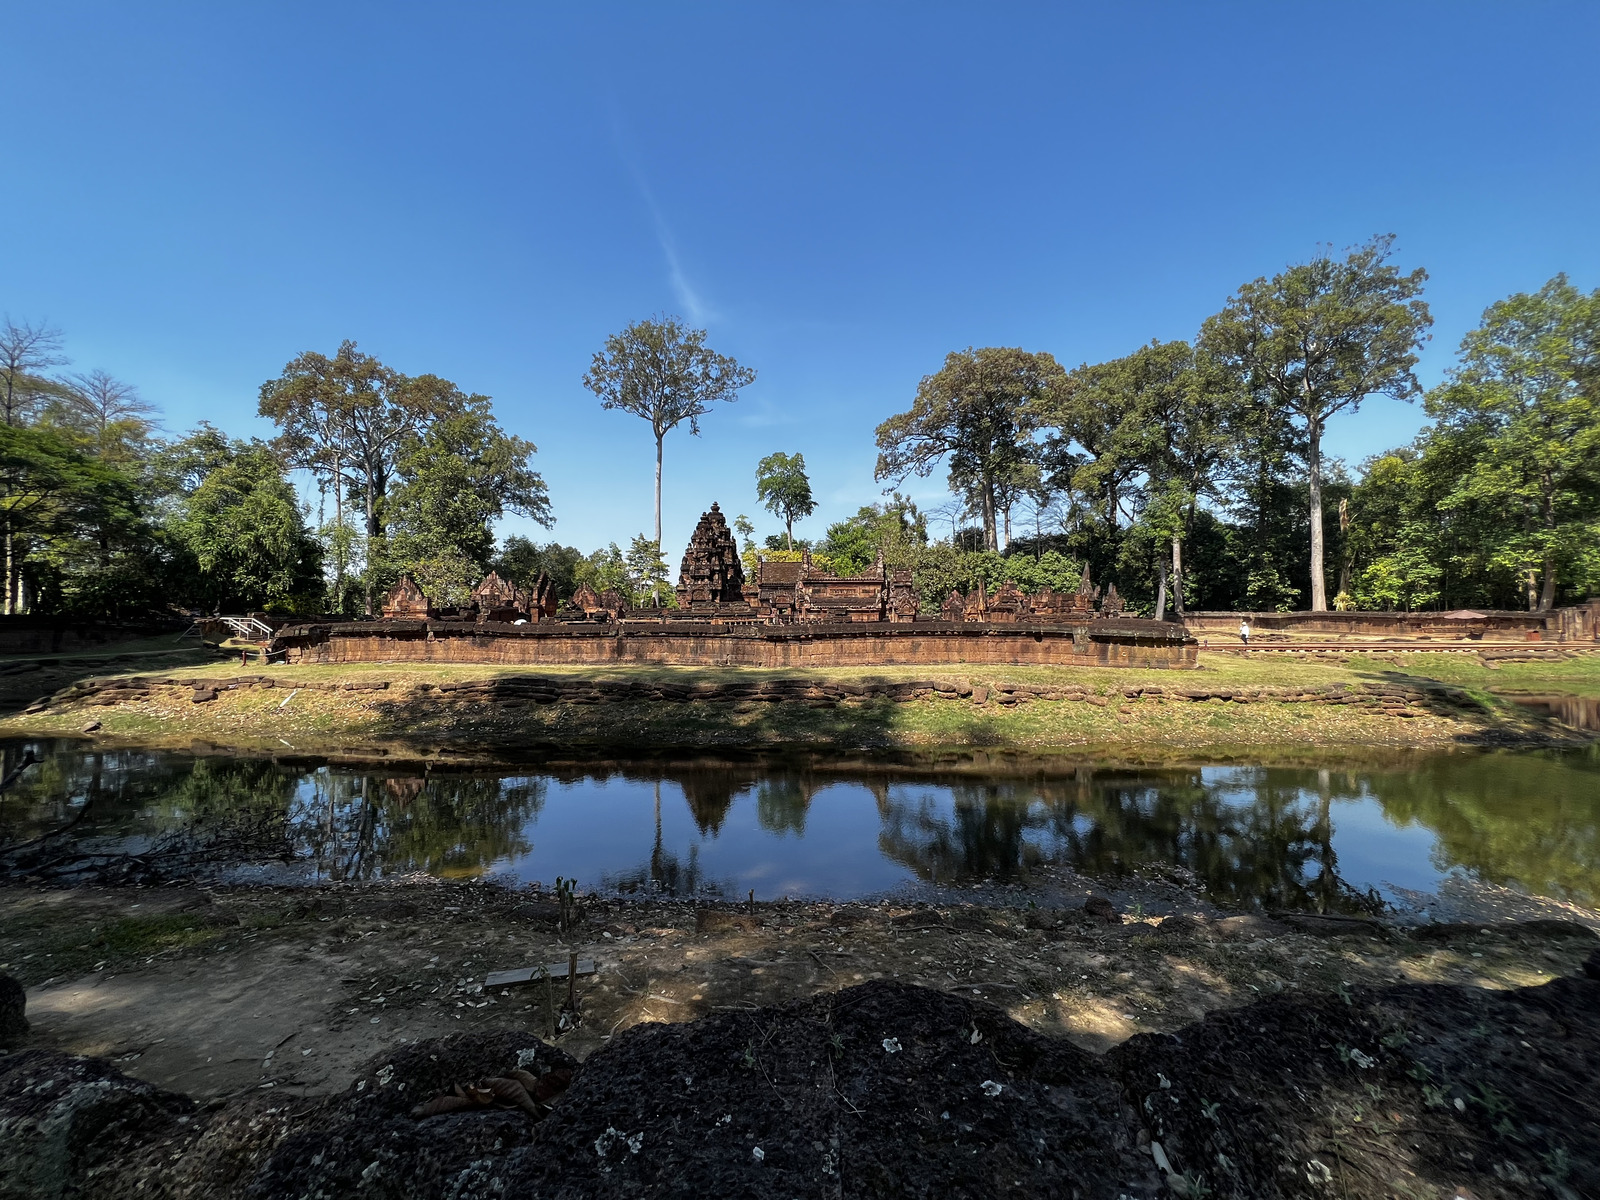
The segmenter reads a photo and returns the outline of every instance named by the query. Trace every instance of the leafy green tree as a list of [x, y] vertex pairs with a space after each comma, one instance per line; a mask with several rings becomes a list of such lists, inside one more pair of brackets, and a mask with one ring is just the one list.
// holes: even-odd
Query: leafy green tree
[[669, 569], [658, 543], [641, 533], [633, 538], [625, 558], [633, 600], [636, 605], [670, 606], [675, 600], [675, 593], [668, 581]]
[[422, 432], [407, 439], [395, 464], [395, 484], [387, 506], [392, 527], [387, 574], [411, 573], [428, 594], [448, 603], [464, 603], [467, 594], [487, 570], [495, 552], [493, 523], [509, 512], [549, 525], [550, 514], [546, 484], [528, 462], [537, 449], [529, 441], [505, 434], [493, 419], [486, 397], [469, 397], [459, 412], [433, 419]]
[[1221, 312], [1205, 321], [1200, 343], [1215, 360], [1231, 369], [1243, 385], [1300, 422], [1309, 489], [1311, 610], [1327, 610], [1324, 559], [1322, 440], [1329, 418], [1342, 411], [1355, 411], [1366, 397], [1379, 393], [1408, 401], [1422, 393], [1413, 371], [1418, 360], [1416, 352], [1433, 320], [1420, 296], [1427, 274], [1421, 267], [1405, 275], [1388, 262], [1394, 239], [1388, 234], [1350, 251], [1342, 261], [1326, 253], [1268, 279], [1260, 278], [1242, 286]]
[[656, 443], [655, 504], [655, 542], [661, 544], [661, 489], [664, 436], [687, 419], [691, 435], [699, 436], [699, 418], [709, 413], [716, 402], [734, 402], [740, 390], [754, 382], [756, 372], [706, 346], [706, 331], [687, 328], [677, 317], [659, 317], [633, 323], [608, 338], [602, 351], [596, 353], [582, 383], [600, 399], [604, 409], [617, 409], [642, 418], [651, 423]]
[[981, 515], [987, 549], [999, 550], [998, 517], [1002, 507], [1022, 491], [1033, 454], [1034, 407], [1062, 372], [1051, 355], [1009, 348], [969, 349], [949, 354], [941, 370], [922, 379], [910, 410], [887, 419], [876, 428], [879, 453], [874, 478], [901, 482], [912, 474], [926, 478], [940, 462], [948, 463], [950, 489], [972, 499]]
[[1600, 302], [1600, 289], [1585, 295], [1560, 274], [1535, 293], [1521, 293], [1492, 305], [1461, 345], [1461, 363], [1447, 382], [1428, 394], [1427, 408], [1438, 424], [1433, 438], [1467, 448], [1474, 465], [1458, 476], [1442, 507], [1492, 513], [1496, 540], [1490, 558], [1527, 579], [1527, 607], [1548, 610], [1555, 604], [1563, 566], [1570, 571], [1600, 540]]
[[166, 533], [194, 565], [184, 598], [214, 611], [264, 610], [288, 614], [316, 611], [322, 594], [321, 547], [307, 529], [301, 505], [277, 455], [264, 442], [232, 440], [204, 423], [195, 433], [163, 451], [159, 466], [171, 484]]
[[740, 556], [747, 580], [755, 578], [758, 569], [759, 555], [754, 539], [755, 528], [747, 514], [738, 514], [733, 523], [733, 528], [741, 542]]
[[[347, 339], [332, 358], [311, 350], [288, 362], [280, 376], [261, 385], [258, 412], [280, 426], [277, 448], [289, 465], [310, 471], [335, 505], [334, 530], [345, 527], [345, 505], [352, 502], [362, 511], [368, 571], [363, 581], [366, 612], [372, 613], [374, 595], [388, 563], [386, 500], [402, 456], [431, 422], [488, 407], [488, 398], [468, 395], [451, 382], [434, 375], [408, 377], [360, 351]], [[347, 563], [336, 545], [333, 564], [335, 596], [341, 595]]]
[[125, 486], [116, 490], [117, 502], [96, 506], [94, 523], [61, 529], [30, 553], [28, 569], [37, 604], [47, 611], [99, 617], [146, 611], [164, 605], [166, 555], [144, 514], [156, 499], [149, 467], [154, 450], [154, 408], [140, 399], [136, 389], [98, 370], [57, 380], [55, 390], [35, 409], [36, 429], [51, 431], [82, 455], [122, 477]]
[[[99, 539], [120, 538], [141, 524], [141, 515], [134, 491], [125, 474], [81, 452], [60, 431], [46, 427], [31, 428], [0, 424], [0, 511], [6, 531], [6, 578], [10, 582], [7, 609], [16, 612], [25, 568], [38, 588], [42, 575], [55, 586], [48, 608], [84, 610], [82, 602], [63, 603], [60, 584], [64, 568], [72, 562], [68, 547]], [[102, 568], [111, 566], [108, 556]]]
[[[1366, 463], [1349, 505], [1348, 561], [1351, 567], [1350, 599], [1361, 609], [1410, 611], [1436, 606], [1445, 596], [1448, 566], [1460, 560], [1452, 543], [1452, 523], [1438, 505], [1449, 486], [1441, 489], [1435, 476], [1437, 464], [1423, 451], [1408, 447], [1374, 457]], [[1457, 597], [1469, 598], [1457, 583]]]
[[577, 586], [588, 585], [597, 595], [609, 590], [625, 596], [632, 593], [632, 585], [625, 556], [615, 542], [593, 552], [576, 564], [574, 573]]
[[558, 602], [568, 601], [576, 589], [576, 567], [585, 558], [579, 550], [553, 541], [542, 546], [520, 535], [506, 537], [499, 554], [490, 566], [503, 577], [525, 589], [531, 589], [542, 572], [550, 579]]
[[[1179, 611], [1183, 608], [1183, 542], [1197, 515], [1200, 500], [1220, 495], [1220, 467], [1230, 454], [1229, 424], [1241, 393], [1217, 365], [1183, 341], [1153, 342], [1129, 355], [1105, 363], [1081, 366], [1060, 378], [1034, 406], [1040, 424], [1051, 431], [1046, 441], [1045, 466], [1058, 486], [1085, 498], [1088, 509], [1096, 514], [1105, 549], [1089, 556], [1145, 576], [1151, 564], [1157, 579], [1155, 613], [1163, 618], [1169, 582]], [[1138, 522], [1137, 536], [1124, 546], [1123, 516]]]
[[776, 452], [761, 459], [756, 472], [758, 497], [773, 515], [784, 521], [788, 549], [793, 550], [794, 544], [792, 529], [793, 523], [812, 514], [816, 508], [802, 455]]
[[[1131, 375], [1149, 431], [1146, 453], [1144, 524], [1170, 547], [1171, 594], [1180, 619], [1184, 611], [1186, 575], [1183, 548], [1196, 523], [1201, 502], [1222, 498], [1224, 466], [1237, 450], [1243, 395], [1231, 375], [1205, 353], [1198, 353], [1183, 341], [1154, 342], [1134, 353]], [[1165, 555], [1157, 557], [1159, 583], [1155, 617], [1162, 620], [1168, 584], [1168, 563]]]
[[891, 569], [914, 566], [916, 549], [927, 544], [926, 520], [911, 500], [896, 491], [888, 502], [863, 507], [852, 517], [830, 526], [821, 550], [834, 572], [843, 575], [860, 574], [875, 564], [880, 556]]
[[[8, 315], [0, 327], [0, 421], [10, 428], [28, 424], [46, 399], [60, 392], [59, 384], [44, 377], [44, 372], [67, 361], [61, 353], [60, 331], [46, 325], [16, 324]], [[3, 521], [4, 553], [7, 569], [4, 585], [3, 611], [8, 615], [19, 611], [19, 592], [21, 564], [25, 554], [14, 543], [17, 534], [8, 511]]]
[[1136, 355], [1099, 364], [1083, 364], [1073, 370], [1056, 375], [1029, 406], [1036, 425], [1048, 430], [1043, 462], [1057, 488], [1082, 494], [1106, 529], [1114, 532], [1121, 523], [1130, 487], [1147, 464], [1151, 431], [1140, 392], [1144, 361]]

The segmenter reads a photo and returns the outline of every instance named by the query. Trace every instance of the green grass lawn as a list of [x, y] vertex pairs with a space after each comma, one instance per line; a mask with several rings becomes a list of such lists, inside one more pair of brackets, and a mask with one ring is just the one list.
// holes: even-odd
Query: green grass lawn
[[[1227, 754], [1265, 747], [1423, 747], [1448, 745], [1492, 729], [1529, 735], [1537, 725], [1506, 693], [1600, 695], [1600, 655], [1487, 667], [1475, 656], [1455, 654], [1348, 654], [1332, 660], [1202, 651], [1197, 670], [971, 665], [767, 669], [732, 667], [593, 666], [391, 663], [241, 667], [237, 659], [214, 656], [174, 663], [126, 659], [93, 677], [204, 678], [269, 675], [276, 687], [223, 692], [216, 702], [196, 706], [178, 691], [115, 707], [59, 706], [37, 716], [15, 714], [0, 722], [0, 734], [76, 733], [89, 718], [103, 723], [102, 735], [151, 744], [180, 744], [196, 738], [242, 748], [303, 750], [337, 744], [506, 748], [527, 745], [670, 747], [1011, 747], [1044, 751], [1109, 749], [1146, 756], [1200, 749]], [[1076, 683], [1118, 700], [1114, 703], [1036, 702], [1010, 706], [938, 699], [903, 703], [864, 701], [819, 708], [796, 703], [657, 702], [593, 705], [508, 705], [448, 701], [415, 686], [521, 675], [710, 682], [778, 677], [862, 681], [947, 680], [975, 685]], [[1278, 702], [1245, 704], [1120, 698], [1124, 687], [1155, 684], [1167, 688], [1312, 687], [1367, 682], [1449, 685], [1470, 692], [1487, 710], [1476, 715], [1441, 708], [1408, 719], [1347, 707]], [[376, 692], [295, 690], [296, 684], [388, 680], [389, 690]]]
[[[239, 666], [237, 660], [221, 659], [159, 671], [163, 676], [184, 677], [267, 673], [280, 682], [385, 679], [397, 685], [487, 679], [518, 675], [612, 679], [628, 678], [719, 681], [735, 679], [784, 678], [919, 680], [948, 679], [988, 685], [1001, 682], [1042, 683], [1071, 681], [1113, 690], [1136, 684], [1190, 685], [1291, 686], [1372, 680], [1430, 680], [1488, 693], [1494, 690], [1553, 691], [1587, 695], [1600, 694], [1600, 655], [1580, 655], [1566, 661], [1505, 663], [1489, 669], [1472, 655], [1444, 653], [1369, 654], [1353, 653], [1331, 661], [1278, 654], [1244, 655], [1201, 651], [1199, 668], [1192, 670], [967, 664], [779, 669], [701, 666], [431, 664], [411, 662], [302, 665]], [[152, 674], [157, 668], [132, 665], [113, 674]]]

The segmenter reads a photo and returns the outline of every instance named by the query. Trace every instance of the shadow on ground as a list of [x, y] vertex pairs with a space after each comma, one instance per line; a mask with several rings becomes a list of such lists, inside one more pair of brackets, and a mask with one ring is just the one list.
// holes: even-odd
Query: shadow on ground
[[226, 661], [228, 657], [212, 647], [173, 634], [108, 644], [104, 647], [59, 654], [25, 654], [0, 656], [0, 718], [16, 715], [37, 700], [85, 679], [104, 674], [150, 673]]
[[1101, 1058], [1026, 1029], [989, 1004], [885, 980], [767, 1009], [718, 1013], [689, 1023], [637, 1025], [588, 1057], [565, 1095], [527, 1090], [576, 1064], [524, 1031], [472, 1034], [393, 1048], [337, 1097], [288, 1103], [253, 1089], [212, 1110], [124, 1077], [108, 1064], [39, 1050], [0, 1058], [0, 1197], [357, 1195], [376, 1197], [1020, 1197], [1109, 1196], [1328, 1197], [1580, 1196], [1600, 1194], [1600, 978], [1568, 978], [1515, 992], [1427, 985], [1277, 998], [1210, 1016], [1172, 1035], [1139, 1035]]

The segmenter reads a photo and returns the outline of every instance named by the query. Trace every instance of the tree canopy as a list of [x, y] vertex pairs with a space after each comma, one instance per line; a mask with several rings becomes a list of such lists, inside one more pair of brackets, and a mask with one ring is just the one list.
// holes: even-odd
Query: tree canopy
[[607, 338], [604, 348], [594, 355], [589, 371], [582, 378], [583, 385], [599, 398], [604, 409], [618, 409], [649, 421], [656, 441], [655, 510], [655, 542], [661, 542], [661, 487], [664, 436], [686, 420], [692, 436], [699, 436], [699, 418], [709, 413], [717, 402], [735, 402], [741, 389], [753, 383], [756, 372], [706, 346], [707, 331], [687, 328], [678, 317], [664, 316], [635, 322]]
[[231, 439], [207, 424], [167, 451], [165, 468], [176, 485], [167, 526], [175, 543], [193, 565], [190, 599], [209, 611], [264, 610], [286, 615], [316, 612], [322, 601], [321, 547], [306, 528], [300, 503], [273, 449], [262, 442]]
[[1478, 327], [1463, 338], [1460, 364], [1447, 382], [1430, 392], [1425, 405], [1436, 422], [1429, 450], [1454, 459], [1471, 458], [1471, 467], [1453, 475], [1439, 508], [1485, 518], [1478, 522], [1490, 539], [1487, 560], [1527, 581], [1528, 606], [1546, 610], [1554, 605], [1561, 576], [1595, 579], [1600, 532], [1600, 289], [1585, 295], [1559, 275], [1536, 293], [1521, 293], [1490, 306]]
[[486, 398], [472, 397], [460, 412], [434, 420], [421, 434], [408, 436], [395, 462], [395, 485], [386, 507], [392, 531], [385, 551], [388, 561], [379, 568], [384, 582], [405, 571], [441, 603], [461, 603], [490, 566], [495, 550], [494, 522], [509, 512], [549, 525], [551, 518], [546, 484], [528, 463], [536, 448], [526, 440], [504, 434], [493, 419]]
[[1013, 348], [969, 349], [949, 354], [941, 370], [922, 379], [910, 410], [887, 419], [876, 428], [878, 455], [875, 479], [902, 482], [910, 475], [928, 476], [941, 461], [948, 465], [951, 490], [976, 500], [989, 550], [999, 550], [997, 512], [1025, 486], [1033, 453], [1034, 407], [1062, 372], [1052, 356]]
[[1405, 274], [1388, 262], [1395, 238], [1391, 235], [1376, 237], [1337, 260], [1330, 252], [1242, 286], [1220, 313], [1205, 321], [1200, 342], [1215, 360], [1232, 368], [1243, 385], [1301, 423], [1309, 496], [1311, 610], [1327, 609], [1322, 511], [1322, 440], [1329, 417], [1343, 410], [1355, 410], [1364, 398], [1378, 393], [1409, 401], [1422, 393], [1412, 369], [1432, 318], [1420, 294], [1428, 275], [1421, 267]]
[[811, 515], [816, 507], [802, 454], [776, 452], [763, 458], [756, 468], [757, 495], [769, 511], [784, 521], [788, 549], [793, 550], [793, 523]]
[[[334, 506], [334, 519], [323, 531], [333, 572], [331, 591], [336, 607], [345, 604], [345, 579], [359, 552], [361, 603], [370, 615], [377, 591], [388, 586], [399, 569], [412, 570], [445, 593], [458, 594], [470, 564], [482, 564], [489, 557], [482, 547], [489, 521], [512, 511], [549, 524], [549, 509], [544, 483], [528, 464], [533, 444], [504, 434], [493, 420], [489, 397], [468, 393], [437, 374], [407, 376], [363, 352], [347, 339], [332, 357], [310, 350], [290, 361], [279, 376], [261, 385], [258, 411], [280, 426], [276, 447], [290, 466], [308, 471]], [[404, 520], [405, 545], [398, 553], [388, 544], [396, 513]], [[391, 503], [390, 490], [399, 481], [409, 490], [399, 508]], [[346, 525], [347, 505], [363, 513], [359, 530]], [[458, 535], [472, 544], [456, 545]]]

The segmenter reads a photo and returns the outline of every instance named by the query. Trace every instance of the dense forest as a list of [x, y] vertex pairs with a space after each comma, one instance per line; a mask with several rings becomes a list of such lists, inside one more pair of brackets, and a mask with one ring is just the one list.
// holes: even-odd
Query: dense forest
[[[1188, 341], [1152, 342], [1119, 359], [1064, 369], [1050, 353], [987, 347], [954, 352], [918, 386], [911, 407], [879, 425], [877, 476], [887, 496], [811, 540], [794, 532], [816, 510], [801, 454], [773, 453], [755, 465], [751, 493], [784, 527], [760, 546], [748, 516], [734, 520], [747, 560], [812, 554], [819, 567], [854, 574], [877, 561], [915, 569], [925, 610], [981, 584], [1072, 590], [1086, 564], [1098, 583], [1115, 582], [1132, 609], [1163, 617], [1188, 610], [1547, 608], [1600, 592], [1600, 290], [1585, 294], [1561, 277], [1490, 306], [1442, 383], [1424, 393], [1413, 373], [1432, 318], [1420, 297], [1426, 274], [1392, 266], [1389, 238], [1247, 283]], [[490, 400], [435, 375], [406, 376], [346, 342], [331, 356], [307, 351], [260, 387], [259, 412], [278, 427], [271, 441], [235, 439], [208, 424], [176, 438], [160, 436], [155, 406], [105, 371], [71, 372], [58, 330], [7, 319], [0, 329], [0, 513], [4, 543], [4, 612], [119, 620], [172, 610], [367, 615], [402, 572], [442, 603], [457, 602], [490, 567], [524, 586], [545, 570], [564, 599], [581, 583], [671, 605], [673, 574], [657, 540], [663, 436], [683, 420], [691, 426], [755, 377], [673, 320], [641, 322], [610, 339], [584, 381], [604, 404], [651, 420], [657, 447], [657, 533], [592, 551], [495, 532], [507, 513], [550, 526], [553, 509], [530, 443], [501, 429]], [[1377, 394], [1422, 402], [1429, 420], [1415, 441], [1351, 466], [1322, 453], [1327, 421]], [[924, 512], [898, 489], [942, 468], [954, 501]]]

